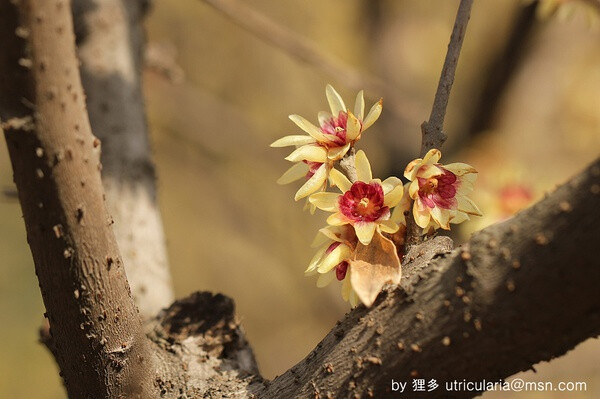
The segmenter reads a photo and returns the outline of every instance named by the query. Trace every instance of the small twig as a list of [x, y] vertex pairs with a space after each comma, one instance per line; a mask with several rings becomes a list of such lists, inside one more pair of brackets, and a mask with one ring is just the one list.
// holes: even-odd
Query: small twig
[[[431, 149], [435, 148], [440, 149], [448, 136], [442, 131], [447, 106], [463, 41], [470, 15], [473, 0], [461, 0], [456, 17], [455, 22], [435, 97], [430, 116], [429, 121], [425, 121], [421, 126], [422, 134], [421, 158]], [[411, 212], [406, 216], [407, 228], [407, 251], [416, 244], [422, 241], [422, 229], [417, 225]]]
[[266, 43], [278, 48], [293, 57], [299, 60], [319, 69], [337, 81], [355, 90], [364, 89], [368, 92], [376, 94], [385, 98], [386, 106], [399, 118], [411, 123], [415, 123], [425, 106], [416, 103], [414, 99], [402, 96], [397, 89], [377, 77], [369, 75], [359, 71], [336, 58], [320, 50], [317, 44], [299, 35], [250, 7], [244, 2], [237, 0], [202, 0], [231, 19], [234, 23], [262, 40]]
[[344, 157], [340, 160], [339, 165], [345, 173], [349, 180], [353, 183], [357, 181], [358, 179], [357, 173], [355, 165], [355, 151], [353, 147]]
[[421, 158], [431, 149], [436, 148], [440, 149], [447, 137], [443, 130], [443, 125], [448, 102], [463, 41], [470, 15], [473, 0], [461, 0], [457, 14], [454, 26], [440, 78], [429, 120], [421, 124], [422, 134]]

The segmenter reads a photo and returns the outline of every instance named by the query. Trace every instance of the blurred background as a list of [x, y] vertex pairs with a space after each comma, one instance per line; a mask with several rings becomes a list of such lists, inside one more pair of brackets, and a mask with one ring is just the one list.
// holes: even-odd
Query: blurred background
[[[331, 82], [351, 108], [359, 87], [365, 87], [367, 108], [383, 96], [384, 114], [357, 145], [368, 153], [376, 177], [401, 176], [406, 163], [419, 155], [421, 123], [428, 117], [459, 1], [413, 0], [247, 0], [242, 3], [282, 27], [317, 51], [308, 62], [289, 44], [277, 47], [241, 27], [239, 23], [200, 0], [157, 1], [147, 21], [149, 48], [144, 76], [148, 116], [159, 177], [159, 195], [177, 297], [183, 297], [196, 290], [209, 290], [232, 295], [264, 376], [272, 378], [302, 359], [349, 309], [337, 284], [318, 290], [313, 279], [302, 275], [314, 252], [309, 243], [326, 219], [323, 212], [311, 217], [292, 198], [300, 183], [281, 187], [274, 182], [291, 165], [283, 159], [291, 151], [267, 147], [280, 136], [301, 133], [286, 116], [294, 112], [316, 122], [317, 111], [328, 109], [324, 86]], [[538, 199], [592, 162], [600, 153], [600, 10], [584, 0], [531, 2], [500, 0], [493, 2], [475, 2], [444, 126], [450, 137], [443, 150], [442, 162], [465, 161], [480, 171], [474, 197], [485, 216], [464, 224], [454, 237], [459, 244], [474, 231], [510, 216]], [[36, 340], [44, 311], [26, 238], [19, 205], [13, 194], [12, 173], [3, 139], [0, 146], [0, 286], [0, 398], [61, 398], [65, 397], [53, 358]], [[530, 381], [586, 381], [587, 393], [486, 393], [483, 398], [600, 398], [600, 341], [591, 339], [564, 356], [518, 376]], [[341, 78], [348, 71], [359, 73], [354, 81]], [[248, 10], [237, 10], [243, 20]]]

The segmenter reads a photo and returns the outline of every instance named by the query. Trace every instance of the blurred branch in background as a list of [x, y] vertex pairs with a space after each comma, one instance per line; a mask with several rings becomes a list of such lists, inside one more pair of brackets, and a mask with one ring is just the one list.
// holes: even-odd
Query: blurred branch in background
[[172, 83], [177, 84], [183, 83], [185, 78], [185, 74], [183, 70], [176, 61], [177, 53], [176, 47], [172, 43], [162, 42], [147, 43], [144, 54], [144, 66], [150, 70], [167, 79]]
[[86, 103], [93, 132], [102, 141], [102, 179], [109, 211], [114, 221], [114, 230], [121, 252], [134, 299], [143, 319], [151, 318], [159, 311], [172, 303], [174, 296], [161, 217], [156, 198], [155, 168], [152, 159], [145, 113], [140, 75], [143, 61], [145, 36], [143, 22], [146, 3], [141, 0], [130, 1], [114, 0], [93, 1], [89, 0], [73, 0], [73, 10], [78, 57], [81, 61], [81, 76], [86, 96]]
[[382, 94], [386, 103], [386, 108], [390, 109], [398, 118], [409, 123], [420, 119], [425, 106], [415, 103], [414, 99], [410, 99], [402, 95], [399, 90], [391, 86], [377, 77], [359, 71], [336, 58], [328, 55], [321, 51], [318, 45], [305, 38], [300, 36], [238, 0], [202, 0], [227, 16], [236, 24], [267, 43], [308, 64], [321, 70], [345, 86], [357, 90], [364, 89], [369, 92]]
[[526, 50], [536, 18], [537, 2], [522, 7], [518, 14], [507, 41], [503, 48], [490, 63], [480, 94], [467, 129], [467, 134], [473, 136], [491, 127], [499, 103], [513, 76], [523, 61]]

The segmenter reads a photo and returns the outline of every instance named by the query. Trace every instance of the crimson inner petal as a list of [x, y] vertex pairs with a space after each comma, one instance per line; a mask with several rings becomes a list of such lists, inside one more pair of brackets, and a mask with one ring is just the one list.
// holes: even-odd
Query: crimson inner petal
[[351, 186], [350, 190], [340, 197], [338, 204], [341, 213], [351, 220], [355, 221], [370, 222], [377, 220], [389, 211], [388, 207], [384, 205], [384, 195], [383, 190], [380, 184], [374, 182], [368, 183], [357, 181]]
[[427, 207], [432, 208], [437, 206], [444, 209], [450, 209], [456, 207], [457, 203], [456, 198], [457, 188], [459, 181], [455, 174], [443, 168], [438, 165], [443, 172], [442, 174], [426, 179], [422, 178], [418, 178], [419, 186], [419, 196], [421, 200]]
[[306, 174], [304, 179], [309, 180], [323, 164], [324, 163], [318, 162], [314, 162], [305, 160], [301, 161], [305, 163], [309, 166], [309, 170]]
[[323, 123], [321, 127], [321, 131], [325, 134], [335, 136], [331, 138], [333, 143], [338, 146], [342, 146], [346, 144], [346, 134], [347, 120], [348, 116], [346, 112], [340, 111], [337, 117], [333, 117]]
[[335, 269], [337, 281], [341, 281], [345, 278], [349, 264], [347, 261], [342, 261], [337, 265]]

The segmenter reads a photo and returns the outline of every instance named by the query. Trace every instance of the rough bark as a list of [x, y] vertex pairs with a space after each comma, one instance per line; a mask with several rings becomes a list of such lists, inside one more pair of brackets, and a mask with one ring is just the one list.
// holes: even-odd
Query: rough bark
[[[385, 291], [370, 310], [361, 306], [349, 313], [303, 361], [270, 383], [260, 379], [251, 349], [236, 318], [231, 299], [203, 292], [176, 302], [142, 327], [129, 288], [104, 201], [99, 169], [100, 144], [90, 131], [76, 60], [68, 0], [0, 2], [0, 36], [5, 38], [0, 56], [0, 117], [9, 150], [26, 227], [50, 327], [48, 345], [57, 360], [70, 397], [116, 398], [121, 397], [337, 397], [396, 397], [390, 390], [391, 379], [407, 381], [417, 376], [442, 381], [500, 379], [562, 354], [586, 338], [600, 334], [600, 263], [594, 249], [600, 234], [600, 213], [596, 210], [600, 195], [600, 160], [542, 201], [509, 220], [479, 232], [463, 247], [453, 250], [450, 240], [439, 237], [415, 247], [406, 255], [401, 287]], [[474, 392], [456, 392], [454, 397], [472, 397]], [[433, 395], [448, 396], [441, 388]]]
[[162, 308], [168, 307], [173, 301], [174, 296], [167, 258], [163, 228], [156, 198], [155, 171], [151, 156], [141, 83], [141, 69], [144, 44], [144, 33], [142, 21], [147, 2], [143, 0], [74, 0], [73, 11], [78, 52], [81, 63], [81, 74], [91, 126], [94, 133], [102, 142], [102, 176], [108, 209], [115, 222], [113, 227], [122, 255], [133, 297], [143, 319], [153, 318]]
[[[440, 237], [414, 248], [404, 260], [402, 288], [383, 293], [371, 309], [360, 307], [346, 316], [305, 359], [270, 384], [261, 394], [260, 398], [279, 398], [294, 393], [294, 397], [397, 397], [398, 393], [390, 391], [392, 379], [409, 382], [416, 377], [437, 379], [438, 383], [455, 380], [495, 381], [530, 368], [533, 364], [560, 356], [587, 338], [600, 335], [600, 298], [597, 287], [600, 283], [600, 261], [595, 250], [600, 234], [600, 213], [596, 210], [600, 197], [600, 159], [591, 167], [542, 201], [505, 222], [494, 225], [474, 235], [464, 247], [449, 251], [448, 242]], [[477, 392], [448, 392], [440, 387], [427, 397], [474, 397]]]
[[50, 327], [50, 347], [53, 351], [70, 397], [152, 397], [152, 381], [153, 357], [129, 289], [121, 257], [111, 227], [112, 222], [105, 207], [100, 176], [100, 142], [91, 133], [75, 54], [70, 3], [63, 0], [4, 2], [0, 2], [4, 43], [8, 49], [2, 52], [0, 67], [4, 79], [0, 115], [11, 160], [30, 245]]

